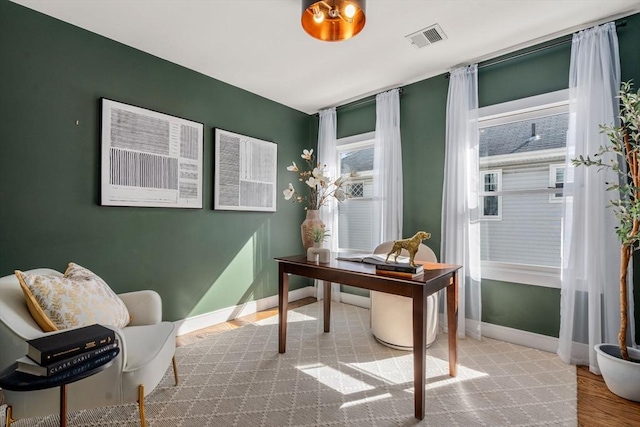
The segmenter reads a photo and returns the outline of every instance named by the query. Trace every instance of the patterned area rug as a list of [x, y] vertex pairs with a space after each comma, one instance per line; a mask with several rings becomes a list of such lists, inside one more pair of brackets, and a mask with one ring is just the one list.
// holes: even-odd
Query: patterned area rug
[[[177, 349], [180, 384], [173, 387], [172, 370], [168, 370], [162, 382], [146, 400], [147, 421], [150, 427], [259, 426], [414, 426], [577, 426], [575, 367], [563, 364], [555, 354], [489, 339], [479, 342], [469, 339], [459, 341], [459, 373], [455, 379], [448, 376], [447, 335], [441, 334], [427, 353], [427, 415], [421, 423], [413, 417], [413, 379], [412, 354], [381, 346], [370, 334], [368, 310], [335, 302], [332, 307], [332, 332], [326, 335], [322, 330], [322, 304], [314, 303], [289, 312], [287, 354], [277, 353], [277, 316], [234, 330], [210, 335], [197, 342]], [[69, 414], [69, 426], [139, 426], [137, 405], [126, 405]], [[20, 421], [14, 427], [51, 427], [59, 425], [58, 416]]]

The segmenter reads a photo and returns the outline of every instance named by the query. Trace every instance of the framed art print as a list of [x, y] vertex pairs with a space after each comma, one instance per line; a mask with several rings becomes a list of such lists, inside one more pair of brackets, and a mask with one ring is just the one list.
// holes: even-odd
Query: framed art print
[[277, 144], [215, 128], [215, 167], [214, 210], [261, 211], [276, 212], [277, 160]]
[[101, 204], [107, 206], [127, 206], [189, 208], [203, 208], [203, 124], [142, 108], [102, 98], [101, 155]]

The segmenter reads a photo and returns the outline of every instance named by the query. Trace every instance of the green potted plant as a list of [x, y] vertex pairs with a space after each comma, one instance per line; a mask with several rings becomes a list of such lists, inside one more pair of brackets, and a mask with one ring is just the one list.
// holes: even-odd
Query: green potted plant
[[[640, 350], [627, 347], [628, 305], [627, 279], [631, 257], [640, 241], [640, 91], [634, 93], [631, 82], [624, 82], [619, 93], [620, 105], [620, 126], [600, 126], [601, 132], [606, 134], [610, 143], [601, 147], [596, 155], [571, 159], [575, 166], [594, 166], [615, 171], [620, 178], [619, 183], [610, 183], [607, 189], [618, 196], [609, 202], [619, 223], [616, 229], [617, 235], [621, 242], [621, 258], [619, 279], [621, 320], [618, 336], [618, 345], [603, 343], [595, 346], [599, 366], [607, 387], [615, 394], [633, 401], [640, 401]], [[610, 153], [614, 155], [612, 160], [603, 160], [604, 153]]]
[[311, 227], [308, 231], [308, 237], [313, 243], [313, 245], [307, 249], [307, 260], [315, 262], [326, 263], [330, 262], [331, 251], [327, 248], [323, 248], [322, 244], [329, 235], [328, 231], [323, 224], [318, 225], [316, 224]]
[[326, 238], [330, 237], [329, 230], [325, 229], [324, 225], [314, 225], [308, 230], [309, 237], [313, 242], [315, 247], [321, 247], [321, 245], [326, 239]]

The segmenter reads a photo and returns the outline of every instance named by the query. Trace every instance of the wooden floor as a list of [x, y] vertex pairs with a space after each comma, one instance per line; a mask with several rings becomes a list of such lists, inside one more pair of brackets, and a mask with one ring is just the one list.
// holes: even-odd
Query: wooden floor
[[578, 420], [579, 426], [640, 426], [640, 403], [633, 402], [619, 397], [610, 392], [607, 388], [601, 376], [595, 375], [588, 371], [588, 367], [583, 366], [579, 366], [577, 370], [578, 410]]
[[[587, 367], [580, 366], [577, 370], [577, 383], [578, 425], [586, 427], [612, 426], [621, 427], [640, 427], [640, 404], [623, 399], [609, 392], [602, 378], [589, 372]], [[208, 335], [238, 328], [278, 314], [277, 307], [197, 331], [178, 337], [177, 342], [178, 346], [185, 345], [201, 339]], [[297, 308], [317, 301], [311, 297], [289, 303], [289, 308]]]
[[[252, 324], [263, 319], [278, 315], [278, 307], [270, 309], [246, 316], [189, 333], [178, 337], [176, 341], [177, 346], [183, 346], [199, 340], [211, 334], [222, 332], [239, 328], [246, 325]], [[294, 301], [288, 303], [288, 308], [292, 309], [314, 303], [318, 300], [312, 297], [308, 297], [300, 300]]]

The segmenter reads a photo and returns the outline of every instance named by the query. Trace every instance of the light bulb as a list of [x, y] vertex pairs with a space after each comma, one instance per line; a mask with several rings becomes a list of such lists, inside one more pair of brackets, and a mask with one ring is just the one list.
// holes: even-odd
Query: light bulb
[[314, 22], [318, 24], [322, 23], [324, 19], [324, 15], [321, 11], [317, 11], [313, 16]]
[[345, 16], [348, 18], [352, 18], [355, 16], [356, 10], [355, 6], [353, 4], [349, 3], [345, 8]]

